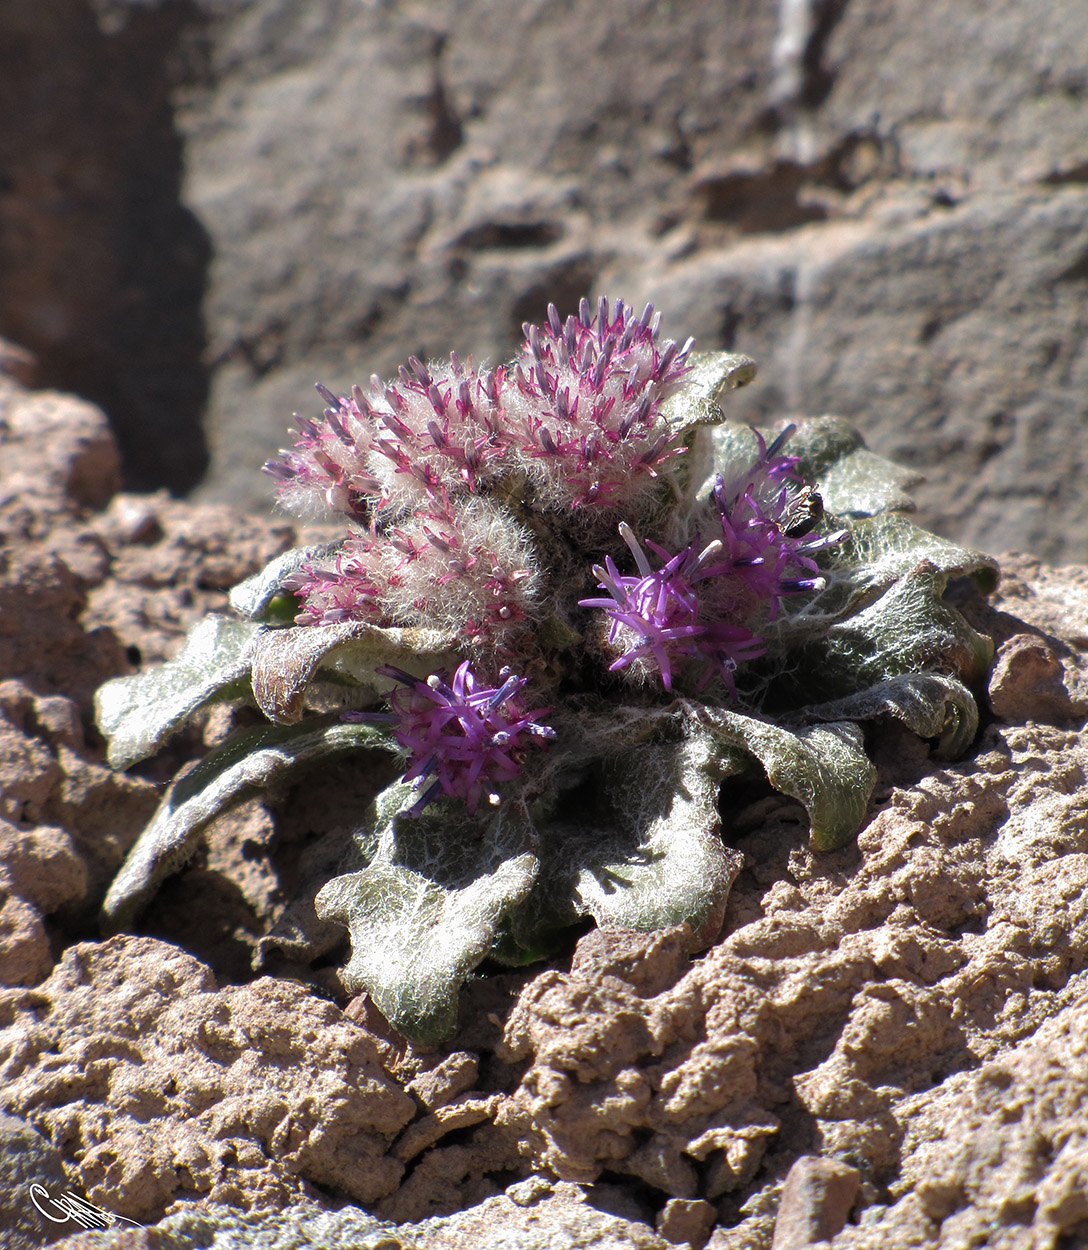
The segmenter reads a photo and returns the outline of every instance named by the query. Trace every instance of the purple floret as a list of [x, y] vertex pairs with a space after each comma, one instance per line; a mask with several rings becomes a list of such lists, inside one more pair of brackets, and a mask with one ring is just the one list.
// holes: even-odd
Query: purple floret
[[619, 531], [635, 559], [638, 575], [621, 575], [611, 558], [592, 568], [600, 586], [611, 597], [580, 600], [581, 606], [603, 609], [611, 620], [608, 644], [625, 648], [610, 667], [614, 672], [646, 659], [656, 663], [665, 689], [671, 692], [675, 668], [690, 660], [701, 661], [700, 687], [717, 672], [731, 692], [737, 665], [762, 655], [767, 646], [757, 627], [776, 616], [785, 595], [816, 589], [821, 585], [815, 554], [840, 541], [845, 531], [824, 536], [811, 532], [820, 515], [818, 498], [799, 476], [796, 458], [777, 455], [794, 430], [788, 426], [769, 448], [757, 431], [760, 453], [749, 472], [728, 485], [719, 476], [711, 493], [721, 529], [709, 543], [697, 538], [675, 555], [648, 539], [645, 545], [663, 562], [655, 571], [630, 527], [621, 523]]
[[[520, 773], [519, 758], [530, 744], [542, 746], [556, 731], [535, 719], [548, 709], [521, 710], [517, 697], [528, 681], [505, 669], [499, 674], [499, 686], [486, 686], [473, 674], [468, 661], [464, 661], [448, 682], [440, 673], [421, 680], [391, 666], [377, 670], [403, 685], [390, 696], [395, 736], [411, 757], [404, 778], [424, 791], [411, 811], [417, 814], [441, 793], [464, 800], [469, 814], [473, 815], [484, 794], [492, 805], [500, 801], [494, 786]], [[379, 718], [365, 713], [345, 713], [348, 719], [370, 720]]]

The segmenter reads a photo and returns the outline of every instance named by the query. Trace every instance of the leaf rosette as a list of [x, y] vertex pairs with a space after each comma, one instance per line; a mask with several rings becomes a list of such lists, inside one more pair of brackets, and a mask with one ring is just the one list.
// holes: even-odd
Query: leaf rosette
[[720, 811], [736, 778], [754, 773], [804, 808], [814, 848], [834, 851], [864, 823], [877, 773], [865, 750], [865, 725], [895, 719], [950, 759], [969, 749], [979, 726], [975, 694], [989, 669], [993, 648], [945, 598], [950, 581], [971, 577], [984, 593], [997, 583], [995, 562], [911, 524], [908, 474], [872, 453], [848, 423], [826, 417], [768, 434], [721, 422], [720, 401], [755, 372], [748, 358], [658, 343], [656, 320], [602, 304], [596, 313], [528, 328], [523, 358], [508, 370], [478, 375], [455, 359], [441, 369], [414, 361], [394, 386], [329, 401], [323, 423], [303, 423], [296, 449], [271, 467], [293, 504], [309, 489], [342, 510], [353, 529], [342, 544], [287, 553], [231, 593], [236, 618], [209, 617], [168, 664], [105, 684], [96, 702], [112, 765], [128, 768], [217, 701], [251, 703], [269, 724], [240, 731], [173, 783], [109, 892], [106, 924], [124, 927], [193, 851], [205, 826], [239, 797], [339, 752], [378, 747], [405, 758], [404, 774], [355, 818], [352, 859], [317, 892], [317, 914], [346, 928], [353, 952], [341, 976], [409, 1037], [436, 1042], [456, 1029], [458, 987], [486, 957], [516, 965], [553, 953], [566, 928], [581, 921], [644, 931], [686, 923], [693, 951], [716, 939], [742, 856], [721, 841]]

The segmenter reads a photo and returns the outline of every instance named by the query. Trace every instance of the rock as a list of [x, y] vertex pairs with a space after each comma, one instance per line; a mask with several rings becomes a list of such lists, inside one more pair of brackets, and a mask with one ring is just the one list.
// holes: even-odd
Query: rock
[[785, 1180], [775, 1225], [772, 1250], [801, 1250], [816, 1243], [831, 1240], [841, 1231], [853, 1206], [861, 1180], [861, 1174], [858, 1169], [831, 1159], [816, 1157], [801, 1157], [793, 1164]]
[[268, 1250], [300, 1250], [301, 1246], [331, 1250], [464, 1250], [504, 1250], [514, 1244], [521, 1250], [669, 1250], [671, 1244], [643, 1225], [595, 1208], [579, 1187], [561, 1183], [528, 1206], [499, 1194], [469, 1211], [398, 1228], [349, 1207], [335, 1213], [294, 1205], [281, 1212], [243, 1212], [224, 1207], [182, 1210], [146, 1232], [131, 1230], [71, 1237], [58, 1245], [57, 1250], [149, 1250], [165, 1241], [179, 1250], [196, 1250], [209, 1245], [260, 1245]]
[[6, 891], [0, 907], [0, 945], [3, 951], [0, 961], [0, 984], [7, 985], [33, 984], [46, 975], [52, 963], [50, 944], [39, 911], [25, 900]]
[[[613, 974], [600, 938], [581, 944], [569, 972], [547, 971], [528, 984], [506, 1026], [508, 1057], [531, 1063], [499, 1115], [528, 1158], [583, 1184], [604, 1172], [632, 1174], [676, 1197], [722, 1198], [756, 1191], [799, 1143], [789, 1126], [795, 1114], [812, 1117], [817, 1149], [863, 1169], [880, 1185], [897, 1175], [911, 1100], [978, 1055], [998, 1054], [1044, 1020], [1062, 1016], [1083, 992], [1088, 968], [1088, 915], [1082, 903], [1088, 875], [1083, 816], [1086, 746], [1082, 728], [1020, 723], [987, 728], [974, 757], [948, 768], [928, 767], [918, 783], [896, 786], [851, 850], [813, 858], [786, 809], [771, 804], [750, 827], [738, 813], [736, 829], [747, 863], [731, 894], [726, 936], [686, 973], [640, 1000]], [[695, 1164], [704, 1165], [698, 1190]]]
[[1088, 531], [1078, 439], [1084, 419], [1085, 147], [1081, 110], [1088, 39], [1077, 0], [1058, 0], [1039, 12], [1008, 0], [989, 5], [888, 3], [690, 4], [661, 13], [636, 1], [494, 15], [489, 4], [392, 6], [252, 1], [242, 6], [51, 2], [5, 15], [4, 114], [17, 119], [5, 141], [0, 243], [9, 279], [0, 300], [0, 330], [38, 355], [42, 379], [102, 402], [120, 434], [129, 486], [194, 487], [210, 454], [204, 497], [266, 509], [271, 490], [253, 471], [284, 442], [293, 410], [316, 410], [315, 380], [342, 390], [417, 353], [507, 357], [525, 319], [540, 320], [550, 299], [569, 312], [583, 294], [655, 299], [675, 334], [755, 355], [761, 378], [729, 407], [736, 418], [836, 411], [858, 420], [875, 446], [923, 470], [922, 518], [952, 536], [993, 551], [1025, 545], [1053, 560], [1080, 558]]
[[[1021, 544], [1051, 560], [1075, 558], [1088, 513], [1075, 481], [1080, 471], [1065, 449], [1075, 444], [1080, 400], [1067, 385], [1062, 344], [1081, 341], [1077, 321], [1084, 280], [1065, 277], [1088, 251], [1084, 188], [1072, 185], [1058, 190], [995, 190], [947, 208], [883, 219], [869, 213], [848, 224], [809, 226], [788, 236], [758, 237], [651, 271], [628, 271], [616, 283], [637, 300], [652, 295], [673, 325], [681, 321], [703, 343], [727, 323], [729, 344], [759, 359], [757, 382], [727, 404], [729, 418], [764, 422], [791, 413], [837, 412], [861, 428], [873, 449], [919, 471], [926, 481], [914, 492], [923, 524], [993, 552]], [[980, 258], [1002, 254], [1000, 269]]]
[[434, 1111], [451, 1103], [457, 1096], [470, 1089], [476, 1084], [479, 1074], [479, 1056], [466, 1052], [456, 1052], [444, 1057], [438, 1062], [422, 1071], [405, 1087], [417, 1097], [428, 1111]]
[[74, 843], [64, 829], [40, 825], [31, 831], [0, 820], [0, 891], [5, 896], [0, 909], [0, 985], [31, 985], [44, 977], [52, 964], [52, 950], [42, 918], [63, 906], [81, 901], [87, 886], [87, 869]]
[[1088, 1002], [1083, 997], [1042, 1026], [1035, 1035], [969, 1073], [964, 1073], [913, 1099], [906, 1117], [902, 1173], [891, 1189], [894, 1201], [858, 1228], [848, 1228], [832, 1242], [837, 1250], [858, 1250], [910, 1243], [919, 1237], [941, 1246], [976, 1244], [1076, 1244], [1088, 1234], [1088, 1202], [1085, 1195], [1086, 1148], [1084, 1130], [1088, 1084], [1085, 1079], [1085, 1030], [1088, 1023]]
[[701, 1199], [690, 1200], [672, 1198], [662, 1208], [657, 1221], [657, 1231], [665, 1241], [678, 1246], [689, 1246], [693, 1250], [702, 1250], [717, 1219], [717, 1211], [711, 1204]]
[[1060, 659], [1043, 639], [1029, 634], [1019, 634], [1006, 641], [996, 654], [989, 685], [991, 705], [995, 715], [1004, 720], [1029, 719], [1054, 724], [1067, 723], [1078, 719], [1078, 711], [1063, 680], [1064, 669]]
[[31, 1193], [31, 1186], [41, 1186], [46, 1195], [59, 1196], [64, 1193], [67, 1181], [59, 1152], [28, 1123], [14, 1116], [0, 1112], [0, 1239], [6, 1250], [36, 1250], [71, 1231], [62, 1223], [52, 1223], [39, 1212]]
[[42, 383], [74, 391], [107, 407], [129, 464], [130, 479], [147, 488], [165, 484], [180, 490], [195, 483], [206, 461], [198, 415], [207, 389], [199, 356], [205, 339], [200, 304], [209, 255], [207, 234], [179, 198], [182, 158], [170, 92], [200, 69], [199, 35], [207, 17], [184, 6], [90, 6], [78, 0], [50, 0], [45, 4], [7, 4], [2, 17], [3, 66], [0, 72], [0, 112], [12, 122], [0, 155], [4, 178], [0, 207], [0, 266], [6, 274], [0, 309], [1, 332], [36, 355]]
[[218, 990], [209, 969], [175, 947], [147, 938], [123, 938], [71, 947], [48, 980], [32, 992], [8, 990], [0, 997], [2, 1104], [62, 1140], [89, 1199], [116, 1214], [145, 1222], [181, 1196], [208, 1198], [247, 1209], [287, 1203], [312, 1193], [311, 1185], [336, 1190], [358, 1201], [373, 1202], [398, 1186], [404, 1167], [387, 1152], [395, 1136], [414, 1115], [414, 1102], [382, 1073], [372, 1041], [332, 1004], [316, 998], [298, 984], [265, 978], [250, 985]]
[[[59, 694], [76, 699], [82, 708], [89, 710], [94, 690], [109, 675], [125, 668], [125, 658], [117, 637], [105, 630], [87, 632], [78, 619], [87, 603], [83, 582], [56, 549], [43, 549], [41, 544], [19, 545], [8, 548], [0, 562], [0, 674], [16, 675], [42, 695]], [[27, 648], [25, 640], [34, 637], [34, 648]]]

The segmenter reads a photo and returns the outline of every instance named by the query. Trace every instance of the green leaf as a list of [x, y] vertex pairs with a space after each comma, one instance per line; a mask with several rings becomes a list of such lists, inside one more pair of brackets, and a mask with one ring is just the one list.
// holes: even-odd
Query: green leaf
[[200, 622], [191, 632], [177, 657], [157, 667], [106, 682], [95, 694], [96, 723], [108, 742], [108, 762], [116, 769], [123, 769], [153, 754], [198, 711], [213, 702], [249, 696], [250, 652], [261, 627], [253, 623], [212, 615]]
[[312, 686], [319, 674], [329, 681], [374, 693], [387, 691], [397, 683], [374, 672], [377, 667], [390, 664], [421, 677], [455, 662], [456, 636], [433, 628], [381, 628], [364, 622], [348, 621], [330, 625], [294, 627], [266, 631], [256, 640], [252, 653], [252, 689], [259, 707], [274, 722], [288, 725], [301, 719]]
[[351, 935], [352, 956], [342, 975], [349, 986], [366, 991], [388, 1021], [415, 1042], [434, 1043], [449, 1037], [456, 1030], [458, 989], [463, 981], [488, 953], [504, 919], [530, 890], [538, 872], [535, 831], [524, 804], [514, 797], [483, 816], [469, 817], [463, 804], [439, 799], [417, 817], [407, 815], [419, 792], [399, 781], [382, 793], [371, 810], [365, 837], [376, 840], [376, 849], [366, 868], [332, 879], [316, 897], [318, 916], [345, 924]]
[[957, 610], [944, 603], [942, 598], [948, 579], [947, 573], [925, 558], [888, 585], [877, 597], [859, 609], [811, 633], [811, 640], [793, 649], [788, 658], [789, 667], [778, 682], [774, 696], [797, 705], [838, 698], [869, 689], [887, 679], [910, 673], [938, 672], [952, 674], [968, 685], [979, 685], [988, 673], [993, 653], [992, 640], [974, 630]]
[[581, 769], [580, 784], [540, 823], [542, 879], [530, 898], [512, 917], [511, 935], [520, 948], [545, 950], [554, 931], [588, 914], [601, 926], [649, 931], [683, 923], [690, 927], [692, 950], [708, 945], [720, 931], [729, 890], [743, 863], [743, 856], [720, 842], [717, 798], [722, 778], [744, 767], [734, 752], [722, 751], [707, 733], [672, 718], [681, 735], [677, 741], [648, 743], [620, 753], [613, 752]]
[[[863, 677], [858, 668], [872, 650], [874, 641], [863, 636], [874, 620], [885, 616], [901, 637], [892, 647], [902, 647], [917, 657], [928, 653], [931, 668], [951, 669], [944, 655], [960, 655], [974, 672], [989, 668], [990, 642], [971, 629], [957, 611], [940, 602], [949, 580], [966, 576], [996, 580], [998, 566], [991, 558], [927, 532], [900, 515], [890, 514], [851, 522], [846, 539], [821, 563], [825, 586], [816, 594], [787, 599], [783, 613], [763, 628], [777, 657], [793, 651], [788, 661], [796, 689], [788, 698], [796, 703], [839, 697], [904, 669], [883, 670], [878, 660]], [[845, 671], [811, 667], [822, 663], [820, 648], [839, 625], [844, 639], [854, 640], [843, 648]], [[911, 612], [896, 622], [900, 596], [912, 604]], [[816, 651], [799, 667], [798, 652], [810, 643]], [[929, 640], [920, 649], [918, 634]], [[882, 608], [874, 606], [890, 593]], [[932, 628], [939, 624], [940, 642]], [[757, 663], [752, 672], [768, 668]]]
[[715, 425], [723, 420], [718, 400], [727, 392], [747, 384], [756, 376], [756, 362], [745, 355], [726, 352], [692, 353], [688, 358], [688, 371], [685, 375], [680, 389], [662, 403], [660, 411], [675, 435], [701, 425]]
[[236, 586], [230, 591], [229, 600], [231, 608], [241, 616], [263, 623], [277, 623], [282, 615], [275, 610], [274, 603], [282, 595], [281, 586], [284, 579], [304, 564], [326, 556], [340, 545], [335, 543], [291, 549], [275, 558], [260, 571]]
[[770, 721], [725, 709], [693, 706], [693, 715], [724, 745], [744, 752], [760, 762], [771, 785], [780, 792], [798, 800], [808, 811], [811, 843], [817, 850], [834, 850], [852, 838], [861, 826], [876, 779], [876, 771], [864, 752], [861, 728], [846, 721], [790, 729]]
[[712, 472], [714, 432], [704, 427], [717, 426], [724, 418], [719, 402], [727, 392], [748, 384], [756, 376], [756, 363], [747, 356], [726, 352], [694, 353], [688, 357], [689, 370], [680, 389], [662, 403], [661, 410], [673, 435], [683, 437], [689, 449], [667, 473], [680, 496], [686, 496]]
[[380, 729], [362, 724], [334, 722], [309, 723], [291, 727], [263, 726], [238, 733], [172, 782], [155, 815], [130, 852], [103, 905], [104, 925], [113, 932], [123, 929], [141, 911], [165, 878], [177, 870], [194, 852], [202, 828], [248, 789], [266, 787], [298, 766], [348, 750], [378, 746], [396, 749], [392, 739]]
[[[798, 472], [819, 491], [825, 510], [843, 519], [913, 510], [914, 504], [906, 489], [919, 481], [918, 476], [869, 451], [857, 429], [838, 417], [824, 417], [799, 420], [784, 453], [799, 458]], [[700, 436], [704, 441], [698, 481], [697, 497], [706, 500], [719, 473], [727, 482], [757, 461], [760, 451], [758, 439], [752, 426], [727, 422]], [[766, 431], [763, 436], [770, 442], [774, 431]]]
[[970, 576], [985, 568], [997, 573], [998, 565], [992, 557], [964, 547], [918, 527], [901, 515], [890, 514], [857, 521], [851, 524], [849, 536], [837, 554], [836, 561], [828, 576], [845, 576], [856, 586], [869, 588], [886, 586], [925, 560], [948, 580], [955, 577]]
[[803, 711], [804, 719], [810, 721], [864, 721], [888, 715], [900, 721], [919, 737], [938, 740], [936, 755], [943, 759], [957, 759], [972, 744], [978, 728], [978, 708], [972, 693], [954, 676], [936, 673], [908, 673], [878, 683], [870, 688], [836, 701], [807, 707]]

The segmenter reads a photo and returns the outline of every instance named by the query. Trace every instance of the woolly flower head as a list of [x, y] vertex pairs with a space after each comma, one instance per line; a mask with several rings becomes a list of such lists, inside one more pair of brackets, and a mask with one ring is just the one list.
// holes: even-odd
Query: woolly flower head
[[478, 679], [466, 660], [448, 681], [441, 673], [420, 680], [396, 668], [384, 667], [378, 671], [397, 680], [405, 688], [390, 695], [391, 714], [345, 713], [348, 719], [392, 722], [396, 738], [409, 755], [409, 767], [403, 778], [422, 792], [413, 810], [418, 812], [441, 793], [464, 800], [470, 816], [485, 794], [492, 805], [500, 801], [494, 786], [519, 774], [519, 759], [527, 748], [554, 737], [554, 730], [537, 720], [547, 709], [522, 712], [518, 697], [527, 681], [503, 669], [498, 686], [488, 686]]
[[353, 620], [390, 625], [428, 624], [461, 633], [473, 647], [510, 644], [512, 636], [538, 615], [543, 581], [534, 538], [509, 504], [525, 497], [545, 512], [584, 515], [640, 501], [665, 460], [681, 451], [661, 408], [682, 382], [691, 345], [658, 340], [659, 317], [649, 304], [638, 316], [621, 301], [601, 300], [594, 315], [587, 300], [564, 322], [551, 304], [545, 328], [527, 326], [523, 356], [510, 368], [479, 372], [452, 354], [448, 364], [426, 366], [413, 356], [388, 386], [375, 375], [366, 391], [357, 386], [345, 397], [319, 386], [327, 405], [320, 421], [298, 417], [297, 443], [264, 467], [278, 482], [281, 503], [299, 511], [322, 505], [343, 513], [358, 526], [333, 553], [302, 564], [284, 585], [300, 598], [299, 625], [327, 625]]
[[648, 304], [640, 316], [618, 299], [610, 313], [607, 299], [600, 299], [595, 318], [587, 300], [582, 299], [578, 315], [561, 320], [555, 306], [550, 304], [545, 328], [525, 324], [526, 344], [505, 398], [507, 417], [520, 428], [519, 459], [536, 485], [541, 504], [565, 509], [587, 504], [612, 507], [632, 503], [651, 484], [663, 462], [680, 451], [661, 412], [662, 402], [675, 392], [684, 375], [693, 339], [680, 346], [675, 341], [658, 342], [659, 315]]
[[732, 692], [737, 665], [764, 654], [766, 644], [758, 629], [777, 615], [784, 596], [817, 588], [821, 583], [814, 554], [840, 541], [844, 532], [819, 537], [810, 533], [820, 516], [819, 498], [798, 478], [795, 459], [777, 454], [794, 430], [789, 426], [769, 448], [758, 432], [759, 455], [749, 470], [726, 483], [719, 475], [711, 489], [711, 535], [698, 535], [675, 555], [650, 540], [645, 544], [663, 563], [655, 570], [630, 527], [621, 522], [620, 533], [635, 559], [637, 574], [622, 576], [611, 558], [592, 569], [607, 597], [580, 600], [581, 606], [602, 609], [610, 622], [606, 647], [619, 654], [610, 667], [643, 679], [656, 667], [666, 690], [672, 689], [675, 668], [693, 666], [700, 688], [717, 675]]
[[349, 535], [334, 554], [304, 564], [283, 585], [301, 600], [297, 624], [320, 625], [355, 619], [394, 625], [432, 625], [461, 635], [473, 645], [506, 640], [536, 614], [542, 581], [529, 532], [498, 504], [480, 496], [454, 502], [444, 492], [440, 498], [406, 518], [403, 523], [380, 529], [375, 525]]
[[349, 397], [318, 387], [328, 405], [320, 421], [299, 417], [296, 443], [264, 466], [279, 483], [280, 503], [295, 511], [324, 505], [360, 521], [383, 509], [397, 516], [435, 498], [492, 491], [505, 478], [512, 486], [527, 477], [534, 484], [540, 505], [567, 510], [587, 504], [602, 507], [632, 503], [652, 485], [662, 463], [681, 451], [662, 413], [662, 404], [681, 384], [692, 342], [658, 341], [659, 316], [648, 304], [640, 316], [617, 300], [612, 310], [603, 298], [595, 315], [584, 298], [578, 313], [563, 320], [550, 304], [546, 327], [525, 326], [526, 344], [513, 368], [479, 372], [452, 354], [448, 364], [427, 366], [413, 356], [389, 385], [373, 375], [367, 392], [355, 385]]
[[285, 450], [263, 467], [279, 481], [279, 502], [295, 511], [317, 502], [362, 521], [375, 508], [401, 513], [442, 494], [485, 490], [496, 478], [506, 457], [499, 397], [503, 371], [478, 373], [452, 353], [448, 364], [427, 367], [414, 356], [400, 368], [397, 381], [387, 384], [373, 374], [368, 392], [354, 385], [350, 396], [339, 397], [321, 385], [318, 389], [327, 403], [321, 422], [299, 417], [295, 449]]

